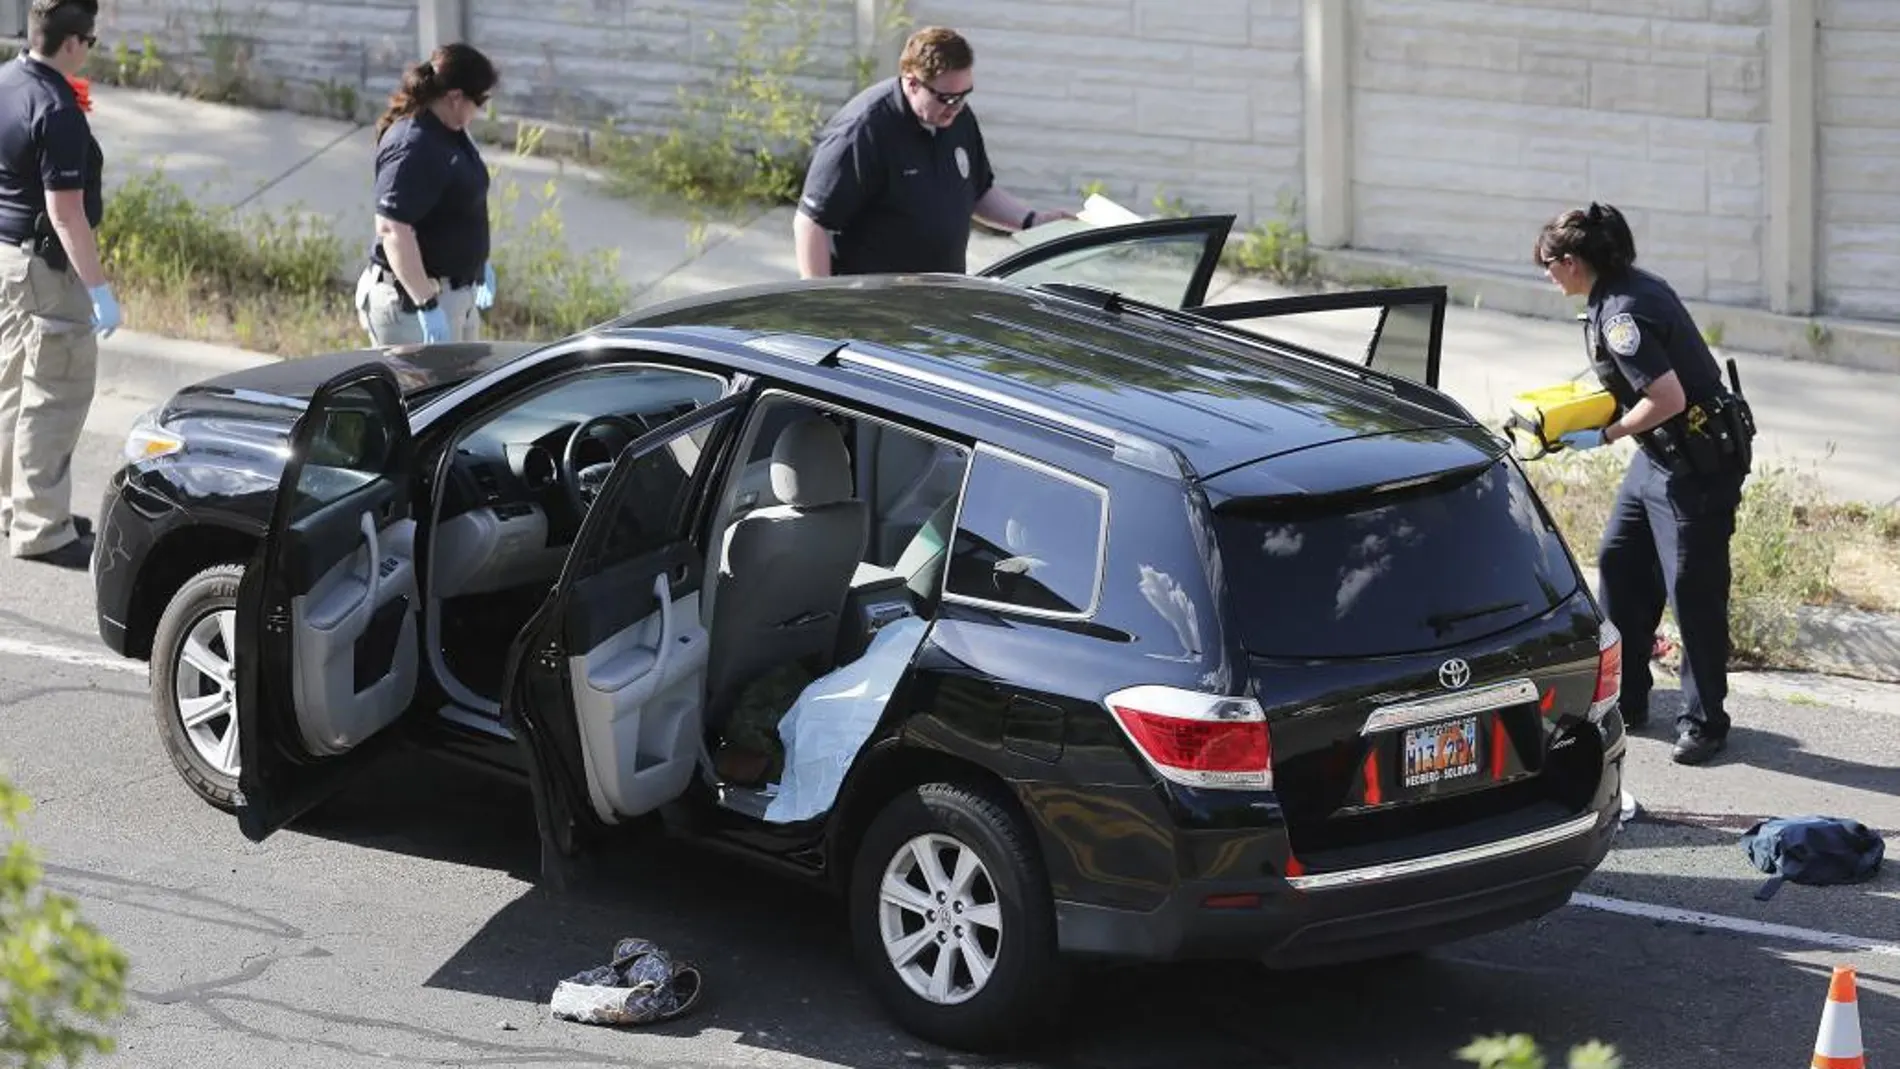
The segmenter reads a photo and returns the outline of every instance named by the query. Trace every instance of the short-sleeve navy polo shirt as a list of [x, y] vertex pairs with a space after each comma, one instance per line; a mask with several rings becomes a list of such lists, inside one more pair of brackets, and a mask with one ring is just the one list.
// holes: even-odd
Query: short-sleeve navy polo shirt
[[[413, 227], [428, 275], [464, 282], [478, 281], [490, 254], [488, 207], [489, 175], [478, 148], [465, 131], [450, 130], [428, 110], [393, 121], [378, 145], [375, 163], [375, 209], [378, 215]], [[371, 259], [381, 267], [391, 267], [379, 240], [372, 243]]]
[[928, 130], [909, 106], [898, 77], [873, 84], [845, 105], [826, 125], [818, 137], [798, 209], [834, 235], [833, 274], [860, 274], [894, 272], [965, 272], [972, 215], [976, 203], [992, 188], [995, 180], [977, 119], [967, 104], [948, 128]]
[[24, 53], [0, 67], [0, 240], [19, 245], [34, 235], [36, 218], [47, 209], [47, 193], [82, 189], [88, 221], [96, 228], [102, 220], [102, 156], [72, 86], [59, 70]]

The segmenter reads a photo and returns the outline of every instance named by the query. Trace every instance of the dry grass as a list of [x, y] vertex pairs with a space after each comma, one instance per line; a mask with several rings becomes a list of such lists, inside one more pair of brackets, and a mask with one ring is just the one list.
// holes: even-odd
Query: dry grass
[[[1814, 478], [1791, 469], [1758, 465], [1747, 484], [1732, 546], [1731, 631], [1737, 661], [1761, 664], [1784, 663], [1795, 635], [1794, 611], [1798, 606], [1838, 605], [1900, 612], [1900, 510], [1826, 503]], [[1525, 467], [1579, 559], [1591, 565], [1628, 460], [1623, 450], [1552, 456]]]
[[[235, 213], [195, 203], [158, 172], [132, 178], [108, 200], [99, 238], [130, 329], [291, 357], [361, 347], [369, 344], [352, 306], [353, 277], [362, 249], [346, 246], [325, 221], [296, 214]], [[484, 318], [486, 336], [531, 341], [550, 340], [580, 331], [620, 313], [628, 299], [613, 257], [577, 257], [567, 249], [560, 211], [551, 185], [542, 191], [540, 209], [524, 229], [511, 226], [520, 189], [500, 180], [491, 209], [500, 296]]]

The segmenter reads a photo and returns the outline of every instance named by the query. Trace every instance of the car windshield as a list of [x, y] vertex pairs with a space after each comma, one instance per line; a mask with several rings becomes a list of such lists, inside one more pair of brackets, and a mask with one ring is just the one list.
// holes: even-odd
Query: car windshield
[[1581, 578], [1522, 474], [1506, 459], [1474, 471], [1407, 490], [1331, 504], [1252, 508], [1240, 501], [1217, 510], [1214, 525], [1244, 647], [1259, 656], [1331, 658], [1383, 656], [1442, 648], [1492, 634], [1548, 612], [1575, 593]]

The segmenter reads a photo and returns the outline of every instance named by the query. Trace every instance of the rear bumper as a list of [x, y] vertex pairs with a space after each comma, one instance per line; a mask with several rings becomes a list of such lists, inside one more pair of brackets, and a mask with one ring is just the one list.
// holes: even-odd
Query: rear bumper
[[[1276, 967], [1302, 967], [1340, 963], [1407, 952], [1500, 929], [1541, 916], [1561, 906], [1605, 857], [1616, 832], [1620, 802], [1620, 762], [1610, 761], [1597, 807], [1560, 824], [1473, 847], [1408, 861], [1287, 879], [1181, 885], [1159, 908], [1145, 912], [1058, 901], [1058, 937], [1063, 952], [1079, 956], [1151, 960], [1202, 959], [1256, 959]], [[1234, 896], [1258, 895], [1258, 903], [1234, 904]], [[1210, 895], [1229, 901], [1209, 903]]]

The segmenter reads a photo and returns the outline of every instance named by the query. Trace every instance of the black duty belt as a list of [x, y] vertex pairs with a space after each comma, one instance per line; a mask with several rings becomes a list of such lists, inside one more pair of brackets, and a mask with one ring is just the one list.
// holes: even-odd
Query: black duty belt
[[[372, 267], [377, 280], [394, 284], [401, 288], [400, 282], [393, 271], [379, 264], [372, 263]], [[476, 285], [481, 279], [474, 277], [447, 276], [449, 284], [447, 288], [454, 290], [464, 289]]]

